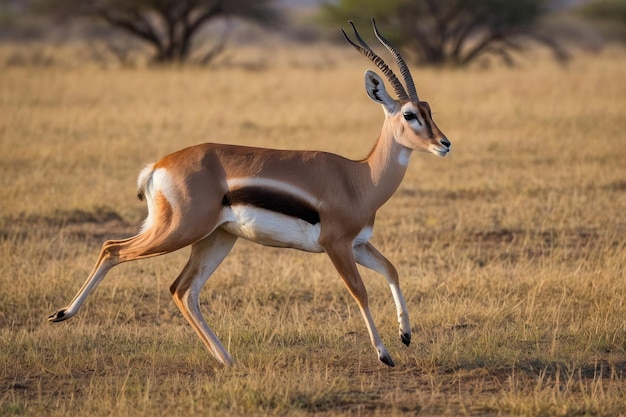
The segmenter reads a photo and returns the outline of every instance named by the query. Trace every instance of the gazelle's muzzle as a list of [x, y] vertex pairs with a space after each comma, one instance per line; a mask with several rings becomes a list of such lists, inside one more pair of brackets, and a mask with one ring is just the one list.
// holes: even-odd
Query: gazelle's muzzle
[[434, 154], [439, 156], [442, 157], [446, 156], [450, 151], [451, 145], [451, 143], [447, 138], [443, 137], [443, 138], [439, 140], [439, 144], [433, 144], [429, 146], [429, 151]]

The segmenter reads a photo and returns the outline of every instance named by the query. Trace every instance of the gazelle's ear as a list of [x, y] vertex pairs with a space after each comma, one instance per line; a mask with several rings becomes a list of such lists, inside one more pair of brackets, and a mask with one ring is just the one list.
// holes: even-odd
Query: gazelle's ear
[[366, 91], [371, 100], [382, 105], [387, 113], [392, 113], [396, 106], [396, 101], [389, 96], [384, 85], [383, 81], [379, 75], [373, 71], [367, 70], [365, 74], [365, 85]]

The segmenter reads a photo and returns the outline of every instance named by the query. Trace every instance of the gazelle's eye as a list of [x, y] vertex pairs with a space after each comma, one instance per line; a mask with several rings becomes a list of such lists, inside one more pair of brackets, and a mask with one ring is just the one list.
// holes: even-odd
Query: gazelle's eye
[[422, 124], [417, 117], [416, 113], [411, 112], [407, 111], [408, 112], [404, 112], [403, 115], [404, 119], [408, 121], [416, 120], [421, 127]]

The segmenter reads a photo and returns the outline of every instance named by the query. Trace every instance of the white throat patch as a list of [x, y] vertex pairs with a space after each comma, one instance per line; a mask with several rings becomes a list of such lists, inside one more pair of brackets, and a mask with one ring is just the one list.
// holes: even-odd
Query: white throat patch
[[412, 151], [411, 149], [405, 147], [404, 146], [398, 155], [398, 163], [402, 166], [407, 166], [409, 163], [411, 157]]

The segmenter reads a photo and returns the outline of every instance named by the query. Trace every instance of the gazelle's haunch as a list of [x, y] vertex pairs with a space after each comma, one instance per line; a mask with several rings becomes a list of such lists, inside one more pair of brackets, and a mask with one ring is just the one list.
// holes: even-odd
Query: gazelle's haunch
[[434, 122], [428, 104], [419, 100], [407, 66], [398, 52], [381, 36], [373, 22], [376, 36], [393, 55], [400, 69], [409, 93], [381, 58], [374, 53], [353, 28], [358, 44], [345, 37], [358, 51], [370, 59], [384, 74], [393, 87], [398, 99], [391, 99], [380, 76], [369, 70], [365, 73], [365, 86], [368, 96], [383, 107], [385, 118], [380, 135], [369, 155], [363, 160], [354, 161], [334, 154], [316, 151], [293, 151], [215, 144], [203, 144], [182, 149], [143, 169], [138, 178], [139, 197], [147, 200], [148, 216], [140, 233], [128, 239], [107, 241], [103, 245], [99, 258], [85, 283], [69, 305], [48, 317], [53, 322], [65, 320], [76, 314], [88, 296], [102, 280], [110, 269], [120, 263], [168, 253], [192, 245], [190, 259], [170, 289], [176, 304], [212, 354], [224, 364], [232, 364], [232, 358], [206, 323], [199, 309], [198, 296], [203, 286], [240, 237], [263, 245], [326, 253], [357, 303], [380, 361], [393, 367], [393, 362], [376, 328], [369, 309], [367, 292], [357, 268], [357, 263], [380, 273], [386, 278], [396, 306], [401, 341], [408, 346], [412, 337], [408, 313], [395, 268], [370, 242], [376, 211], [388, 200], [398, 187], [406, 171], [411, 151], [418, 150], [444, 156], [450, 151], [450, 143]]

